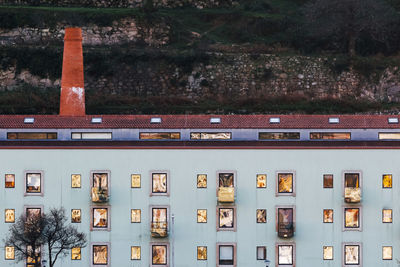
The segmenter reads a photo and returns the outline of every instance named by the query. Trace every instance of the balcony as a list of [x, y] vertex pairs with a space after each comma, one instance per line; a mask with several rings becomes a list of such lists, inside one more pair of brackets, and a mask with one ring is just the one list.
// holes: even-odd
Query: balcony
[[219, 187], [218, 194], [218, 201], [224, 203], [231, 203], [235, 202], [235, 188], [233, 187]]
[[151, 225], [151, 236], [157, 238], [167, 237], [168, 235], [168, 226], [167, 222], [152, 222]]
[[279, 222], [278, 225], [278, 236], [282, 238], [289, 238], [293, 237], [294, 233], [294, 229], [293, 224], [292, 222]]
[[92, 201], [92, 202], [97, 203], [106, 203], [109, 201], [108, 188], [101, 187], [103, 188], [96, 187], [92, 187], [91, 195]]
[[344, 198], [345, 202], [350, 203], [359, 203], [361, 200], [361, 188], [357, 187], [345, 187], [345, 194]]

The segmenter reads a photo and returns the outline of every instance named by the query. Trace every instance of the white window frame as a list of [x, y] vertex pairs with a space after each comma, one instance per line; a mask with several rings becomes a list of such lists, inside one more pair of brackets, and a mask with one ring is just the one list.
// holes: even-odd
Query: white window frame
[[[343, 242], [342, 245], [342, 267], [362, 267], [363, 264], [362, 259], [363, 259], [362, 254], [362, 243], [360, 242]], [[345, 246], [359, 246], [359, 264], [345, 264]]]
[[[23, 177], [24, 181], [24, 196], [39, 196], [43, 197], [44, 195], [44, 171], [42, 170], [25, 170], [24, 173]], [[40, 174], [40, 187], [41, 191], [37, 193], [33, 192], [27, 192], [27, 174]]]

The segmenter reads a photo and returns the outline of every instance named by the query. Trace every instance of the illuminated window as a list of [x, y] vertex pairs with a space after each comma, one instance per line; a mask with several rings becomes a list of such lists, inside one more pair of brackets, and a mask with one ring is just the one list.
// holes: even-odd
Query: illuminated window
[[382, 249], [382, 259], [385, 260], [392, 260], [393, 258], [393, 251], [392, 246], [383, 246]]
[[71, 260], [81, 260], [81, 248], [79, 247], [75, 247], [71, 249]]
[[91, 208], [91, 230], [110, 230], [110, 217], [109, 206], [97, 206]]
[[43, 172], [39, 171], [34, 171], [36, 172], [27, 171], [29, 172], [25, 172], [25, 195], [43, 195], [42, 184], [43, 186]]
[[169, 207], [167, 206], [152, 206], [150, 207], [151, 219], [151, 233], [153, 237], [164, 237], [168, 236], [168, 232], [169, 212]]
[[256, 179], [257, 184], [257, 188], [266, 188], [267, 186], [267, 175], [265, 174], [257, 174]]
[[300, 139], [300, 133], [298, 132], [260, 132], [259, 135], [259, 140], [296, 140]]
[[110, 176], [111, 172], [109, 171], [91, 171], [91, 177], [90, 181], [91, 189], [92, 202], [97, 203], [103, 203], [108, 202], [110, 193]]
[[52, 133], [34, 132], [8, 132], [7, 135], [7, 139], [27, 140], [46, 140], [57, 139], [57, 133]]
[[108, 140], [112, 139], [112, 133], [110, 132], [73, 132], [71, 135], [71, 139], [76, 140]]
[[323, 246], [323, 260], [333, 260], [333, 246]]
[[257, 213], [256, 217], [257, 223], [266, 223], [266, 209], [257, 209]]
[[139, 246], [131, 246], [131, 260], [141, 260], [141, 247]]
[[234, 171], [218, 171], [217, 174], [217, 193], [218, 201], [221, 202], [227, 202], [231, 203], [235, 202], [235, 196], [236, 176], [236, 172]]
[[400, 133], [398, 132], [388, 132], [386, 133], [379, 133], [379, 140], [399, 140], [400, 138]]
[[382, 187], [385, 188], [392, 188], [392, 175], [390, 174], [384, 174], [382, 177]]
[[15, 221], [15, 209], [5, 209], [5, 222], [8, 223], [14, 223]]
[[217, 243], [217, 267], [222, 266], [236, 266], [236, 243]]
[[207, 247], [205, 246], [198, 246], [197, 249], [197, 260], [207, 260]]
[[360, 174], [358, 173], [345, 173], [345, 187], [349, 187], [356, 188], [360, 187]]
[[205, 174], [198, 174], [197, 177], [197, 188], [207, 188], [207, 175]]
[[15, 258], [15, 248], [12, 246], [6, 246], [5, 249], [5, 260], [14, 260]]
[[219, 173], [219, 187], [234, 187], [234, 174], [232, 173]]
[[344, 260], [344, 266], [361, 266], [361, 245], [358, 243], [346, 243], [348, 244], [343, 244]]
[[139, 174], [132, 174], [131, 177], [131, 188], [141, 188], [141, 175]]
[[295, 207], [293, 206], [277, 206], [276, 209], [276, 229], [278, 233], [278, 236], [282, 238], [288, 238], [293, 237], [295, 230]]
[[392, 209], [383, 209], [382, 212], [382, 222], [385, 223], [392, 223]]
[[37, 247], [34, 252], [31, 245], [30, 247], [29, 244], [26, 248], [27, 252], [26, 265], [28, 267], [34, 267], [36, 262], [40, 263], [41, 261], [41, 247]]
[[160, 195], [168, 196], [169, 194], [169, 176], [167, 172], [155, 172], [151, 173], [151, 196]]
[[350, 140], [351, 138], [351, 133], [347, 132], [314, 132], [310, 133], [310, 139], [313, 140]]
[[323, 222], [326, 223], [333, 223], [333, 209], [324, 209], [323, 212]]
[[6, 174], [5, 177], [5, 188], [15, 188], [15, 174]]
[[139, 135], [139, 139], [144, 140], [165, 140], [176, 139], [180, 139], [180, 133], [178, 132], [141, 132]]
[[217, 231], [221, 231], [225, 230], [230, 231], [236, 231], [236, 207], [217, 206]]
[[361, 231], [361, 223], [360, 208], [355, 208], [351, 207], [353, 208], [344, 208], [344, 230], [357, 230]]
[[227, 132], [200, 132], [202, 133], [196, 132], [198, 133], [192, 132], [190, 135], [190, 139], [195, 140], [224, 140], [231, 139], [232, 135], [231, 133]]
[[198, 209], [197, 212], [197, 222], [200, 223], [207, 223], [207, 210], [205, 209]]
[[277, 196], [285, 196], [283, 195], [295, 196], [294, 175], [294, 173], [277, 173]]
[[141, 210], [139, 209], [131, 209], [131, 223], [140, 223], [141, 221]]
[[333, 175], [331, 174], [324, 174], [323, 177], [323, 187], [326, 188], [333, 188]]
[[257, 246], [257, 252], [256, 250], [257, 256], [257, 260], [266, 260], [267, 256], [266, 258], [266, 247], [264, 246]]
[[150, 243], [151, 253], [151, 267], [156, 266], [168, 266], [169, 262], [169, 244], [167, 243]]
[[79, 174], [72, 174], [71, 177], [71, 188], [81, 188], [81, 175]]
[[81, 223], [81, 209], [72, 209], [71, 212], [71, 222], [74, 223]]
[[292, 243], [278, 243], [276, 249], [277, 249], [277, 253], [276, 253], [278, 258], [277, 261], [277, 266], [294, 266], [295, 264], [295, 245]]
[[28, 219], [33, 217], [37, 217], [42, 215], [42, 208], [40, 207], [33, 207], [29, 206], [31, 207], [25, 207], [26, 217]]
[[93, 244], [92, 247], [92, 264], [95, 266], [101, 266], [108, 265], [109, 263], [109, 254], [108, 249], [109, 249], [107, 244]]

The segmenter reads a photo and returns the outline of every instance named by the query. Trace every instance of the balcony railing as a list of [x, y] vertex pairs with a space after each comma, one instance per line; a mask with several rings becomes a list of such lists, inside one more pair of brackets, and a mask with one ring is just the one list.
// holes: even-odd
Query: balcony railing
[[350, 203], [359, 203], [361, 200], [361, 188], [357, 187], [345, 187], [345, 197], [344, 195], [345, 202]]
[[104, 188], [104, 187], [101, 188], [97, 187], [93, 187], [91, 193], [92, 202], [97, 203], [105, 203], [109, 201], [108, 188]]
[[293, 237], [294, 233], [294, 229], [293, 224], [292, 222], [279, 222], [278, 225], [278, 236], [282, 238], [288, 238]]
[[235, 202], [235, 188], [233, 187], [219, 187], [218, 194], [218, 201], [224, 203], [231, 203]]
[[167, 237], [168, 235], [168, 226], [167, 222], [152, 222], [151, 225], [151, 236], [154, 237], [158, 238], [163, 237]]

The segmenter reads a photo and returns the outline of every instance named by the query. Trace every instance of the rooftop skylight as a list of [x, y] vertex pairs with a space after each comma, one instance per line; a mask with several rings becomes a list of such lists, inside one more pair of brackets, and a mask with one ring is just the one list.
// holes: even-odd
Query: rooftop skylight
[[279, 124], [280, 122], [280, 118], [276, 117], [272, 117], [274, 118], [270, 118], [269, 121], [271, 124]]
[[150, 123], [156, 124], [160, 124], [162, 121], [162, 119], [158, 117], [153, 117], [152, 119], [151, 117]]
[[95, 124], [99, 124], [102, 123], [102, 118], [100, 117], [95, 117], [91, 119], [91, 123]]
[[28, 117], [24, 118], [24, 123], [27, 124], [33, 124], [35, 120], [35, 119], [31, 117]]

